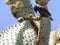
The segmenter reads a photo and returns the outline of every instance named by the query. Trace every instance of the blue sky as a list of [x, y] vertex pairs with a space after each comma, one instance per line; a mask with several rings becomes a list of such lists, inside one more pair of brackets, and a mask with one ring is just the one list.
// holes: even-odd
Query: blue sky
[[[7, 27], [13, 24], [19, 23], [17, 21], [12, 15], [10, 11], [8, 6], [5, 4], [5, 0], [1, 0], [0, 3], [0, 31], [1, 31]], [[50, 0], [48, 4], [48, 9], [52, 15], [52, 16], [54, 20], [52, 21], [51, 22], [51, 28], [52, 30], [57, 28], [60, 27], [60, 20], [59, 22], [60, 18], [60, 14], [59, 16], [60, 12], [60, 8], [59, 3], [60, 5], [60, 0]], [[33, 7], [34, 5], [33, 1], [32, 0], [31, 3], [33, 3]]]

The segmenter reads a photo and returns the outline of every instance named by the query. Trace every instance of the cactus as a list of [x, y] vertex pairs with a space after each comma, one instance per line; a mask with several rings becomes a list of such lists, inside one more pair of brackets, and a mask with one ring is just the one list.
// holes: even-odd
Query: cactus
[[[25, 17], [32, 13], [33, 15], [33, 9], [32, 11], [31, 5], [29, 0], [11, 0], [10, 3], [12, 4], [7, 5], [11, 7], [10, 5], [16, 4], [15, 5], [16, 13], [16, 17], [22, 17], [20, 16]], [[6, 1], [6, 4], [10, 2]], [[14, 13], [12, 11], [11, 9], [11, 11], [13, 14], [14, 16]]]
[[49, 37], [50, 32], [51, 28], [50, 20], [51, 21], [49, 18], [44, 18], [40, 20], [40, 31], [43, 35], [45, 39], [44, 38], [45, 42], [44, 40], [45, 44], [46, 45], [48, 45]]
[[[40, 30], [39, 34], [40, 36], [40, 32], [43, 36], [45, 38], [43, 39], [38, 40], [37, 44], [38, 44], [40, 40], [44, 40], [42, 42], [45, 44], [43, 45], [48, 45], [49, 37], [50, 32], [51, 28], [51, 23], [50, 25], [51, 21], [51, 18], [47, 17], [42, 17], [40, 21]], [[45, 6], [42, 8], [46, 8], [47, 10], [47, 5], [49, 0], [35, 0], [35, 2], [41, 6]], [[47, 14], [46, 13], [46, 15], [47, 15]], [[41, 37], [39, 37], [39, 38], [40, 38]], [[40, 44], [39, 43], [39, 45], [40, 45]], [[42, 45], [42, 44], [41, 43], [41, 45]]]
[[[5, 31], [0, 32], [0, 45], [35, 45], [36, 41], [36, 37], [37, 39], [36, 35], [37, 36], [33, 28], [32, 27], [30, 22], [28, 21], [24, 21], [21, 23], [15, 24], [11, 26], [6, 28], [6, 29], [3, 30]], [[23, 17], [30, 16], [28, 15], [33, 14], [34, 15], [33, 11], [31, 7], [30, 2], [29, 0], [7, 0], [5, 1], [6, 3], [9, 7], [9, 8], [11, 11], [13, 15], [14, 17], [15, 15], [15, 18]], [[22, 21], [22, 18], [21, 19]]]
[[[60, 45], [60, 28], [58, 28], [50, 32], [49, 43], [48, 45]], [[51, 42], [52, 42], [52, 43], [51, 44]]]
[[[36, 31], [38, 32], [38, 30], [36, 30], [36, 28], [35, 29], [31, 26], [31, 20], [33, 20], [33, 21], [37, 19], [35, 17], [32, 17], [33, 18], [29, 17], [30, 14], [33, 14], [33, 16], [34, 16], [34, 13], [33, 10], [32, 11], [31, 5], [29, 0], [6, 0], [5, 2], [6, 2], [6, 4], [9, 6], [9, 8], [11, 11], [12, 14], [18, 21], [22, 23], [14, 24], [14, 25], [12, 25], [12, 26], [8, 27], [4, 31], [0, 32], [0, 45], [47, 45], [48, 44], [49, 32], [50, 32], [50, 29], [52, 29], [50, 28], [51, 25], [50, 25], [50, 19], [49, 18], [46, 18], [44, 17], [40, 19], [40, 16], [39, 19], [40, 19], [40, 21], [35, 21], [35, 24], [37, 24], [37, 27], [38, 27], [39, 31], [41, 31], [39, 32], [40, 34], [38, 40], [39, 40], [39, 44], [36, 44], [37, 39], [38, 35], [36, 34]], [[25, 19], [25, 17], [28, 17], [32, 19], [29, 19], [29, 21], [28, 20], [25, 20], [23, 21], [23, 19]], [[43, 3], [44, 4], [44, 3]], [[20, 21], [19, 20], [20, 20]], [[23, 21], [23, 22], [22, 22]], [[36, 30], [36, 31], [35, 30]], [[41, 33], [40, 32], [41, 32]], [[41, 35], [42, 34], [42, 35]], [[41, 38], [40, 38], [41, 37]]]
[[[26, 24], [25, 20], [24, 22], [17, 24], [13, 24], [15, 25], [10, 26], [3, 30], [5, 31], [1, 32], [0, 33], [0, 45], [35, 45], [35, 44], [36, 38], [35, 40], [36, 36], [34, 35], [36, 35], [34, 31], [33, 30], [33, 29], [29, 23], [28, 21]], [[27, 26], [26, 27], [26, 25], [27, 25]]]

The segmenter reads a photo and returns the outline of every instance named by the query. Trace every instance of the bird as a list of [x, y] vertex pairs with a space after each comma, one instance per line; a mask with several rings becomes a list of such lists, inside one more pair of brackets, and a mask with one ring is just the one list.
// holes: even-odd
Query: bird
[[35, 0], [36, 5], [34, 6], [34, 10], [37, 14], [37, 10], [38, 11], [41, 17], [48, 17], [52, 20], [53, 20], [51, 16], [51, 14], [47, 9], [46, 7], [47, 3], [48, 2], [44, 3], [40, 3], [39, 1], [41, 0]]
[[35, 8], [34, 6], [34, 10], [37, 14], [37, 10], [39, 12], [42, 17], [47, 17], [51, 16], [50, 12], [43, 6], [42, 6], [38, 4], [36, 4]]

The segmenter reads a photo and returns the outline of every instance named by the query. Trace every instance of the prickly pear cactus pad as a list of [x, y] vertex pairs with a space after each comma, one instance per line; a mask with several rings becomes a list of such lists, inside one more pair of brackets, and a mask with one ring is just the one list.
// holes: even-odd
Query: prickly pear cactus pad
[[[36, 34], [29, 21], [23, 21], [22, 23], [11, 25], [13, 26], [8, 27], [2, 32], [0, 34], [0, 45], [35, 45], [36, 41]], [[10, 10], [13, 15], [14, 17], [15, 15], [15, 18], [21, 17], [25, 17], [29, 15], [29, 14], [33, 14], [33, 9], [32, 11], [31, 5], [29, 0], [5, 0], [6, 4], [8, 5]]]
[[28, 21], [26, 24], [25, 20], [24, 22], [17, 24], [15, 24], [9, 27], [7, 27], [4, 31], [0, 32], [0, 45], [35, 45], [36, 37], [36, 35], [34, 31], [33, 30], [33, 29], [29, 23]]
[[20, 16], [24, 17], [28, 16], [28, 15], [33, 13], [33, 11], [31, 7], [30, 0], [13, 0], [7, 1], [8, 0], [4, 1], [7, 2], [5, 3], [9, 5], [7, 6], [9, 6], [12, 13], [14, 15], [17, 17], [21, 17]]
[[48, 18], [42, 18], [40, 21], [40, 31], [43, 35], [45, 39], [44, 43], [45, 41], [45, 44], [43, 45], [48, 45], [49, 36], [51, 28], [51, 23], [50, 25], [51, 20]]

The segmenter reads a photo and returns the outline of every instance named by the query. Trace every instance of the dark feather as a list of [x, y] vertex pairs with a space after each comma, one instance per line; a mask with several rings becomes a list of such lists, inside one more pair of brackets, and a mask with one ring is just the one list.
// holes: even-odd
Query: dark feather
[[51, 16], [50, 12], [46, 9], [47, 8], [35, 6], [34, 9], [35, 13], [36, 12], [38, 11], [42, 17], [46, 17]]

